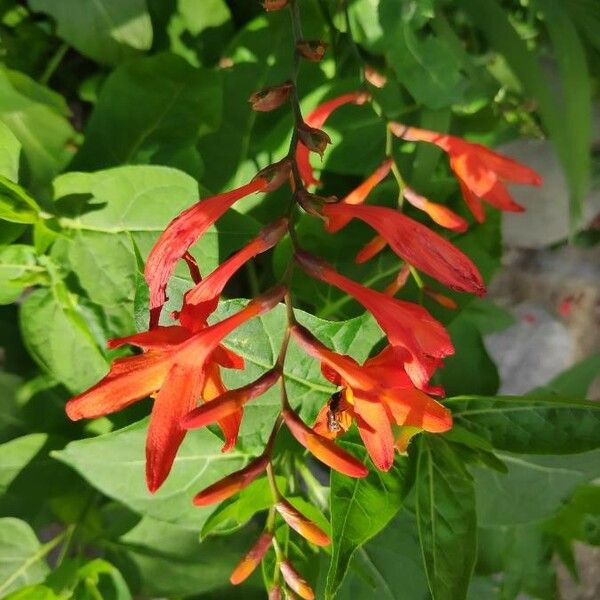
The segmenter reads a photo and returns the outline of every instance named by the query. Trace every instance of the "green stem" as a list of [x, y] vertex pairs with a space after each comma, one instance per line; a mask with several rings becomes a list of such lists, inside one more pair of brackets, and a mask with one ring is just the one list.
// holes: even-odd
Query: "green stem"
[[65, 55], [69, 48], [68, 44], [62, 43], [57, 49], [50, 59], [44, 71], [39, 79], [39, 83], [43, 85], [47, 85], [56, 70], [60, 64]]

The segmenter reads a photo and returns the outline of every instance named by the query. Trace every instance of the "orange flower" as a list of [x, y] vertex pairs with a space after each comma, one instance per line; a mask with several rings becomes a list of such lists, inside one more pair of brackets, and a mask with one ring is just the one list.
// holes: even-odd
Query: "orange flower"
[[329, 536], [320, 528], [292, 506], [287, 500], [283, 499], [274, 504], [276, 509], [289, 526], [309, 541], [319, 546], [328, 546], [331, 542]]
[[266, 532], [261, 535], [250, 550], [238, 564], [235, 568], [230, 577], [230, 582], [234, 585], [238, 585], [248, 578], [260, 563], [271, 545], [273, 537], [271, 533]]
[[167, 227], [161, 235], [149, 254], [145, 267], [144, 274], [150, 290], [150, 328], [155, 327], [158, 323], [161, 309], [166, 300], [166, 286], [178, 260], [184, 256], [191, 245], [197, 241], [213, 223], [217, 220], [238, 200], [256, 192], [265, 192], [274, 190], [287, 179], [291, 167], [289, 161], [285, 159], [260, 171], [252, 181], [234, 190], [207, 198], [195, 204], [178, 215]]
[[375, 318], [385, 333], [391, 345], [403, 348], [406, 352], [405, 369], [416, 386], [421, 389], [426, 389], [430, 374], [431, 364], [439, 365], [441, 359], [454, 353], [454, 349], [446, 329], [422, 307], [412, 303], [399, 300], [364, 286], [341, 275], [325, 262], [301, 251], [296, 251], [296, 258], [307, 273], [320, 280], [335, 286], [352, 296], [366, 308]]
[[[353, 103], [359, 105], [364, 103], [369, 97], [367, 93], [363, 91], [357, 91], [351, 93], [345, 94], [327, 101], [316, 107], [305, 119], [305, 123], [310, 127], [319, 129], [323, 126], [333, 111], [345, 104]], [[301, 176], [306, 186], [315, 185], [319, 185], [320, 181], [315, 179], [313, 170], [310, 164], [309, 155], [309, 149], [302, 142], [298, 144], [296, 151], [296, 162]]]
[[256, 237], [240, 250], [222, 263], [211, 273], [185, 294], [183, 307], [177, 316], [183, 326], [193, 331], [203, 328], [208, 317], [216, 308], [218, 304], [219, 297], [231, 277], [248, 261], [255, 256], [272, 248], [283, 236], [287, 230], [287, 219], [283, 218], [277, 220], [266, 227]]
[[445, 239], [425, 226], [395, 210], [385, 207], [370, 205], [350, 205], [343, 203], [324, 205], [321, 210], [322, 214], [329, 222], [329, 227], [335, 227], [340, 220], [344, 221], [349, 218], [357, 218], [365, 222], [378, 232], [396, 254], [410, 264], [453, 289], [460, 291], [471, 292], [481, 296], [485, 294], [485, 287], [481, 276], [473, 262], [463, 253]]
[[479, 222], [484, 222], [485, 216], [482, 199], [502, 211], [520, 212], [525, 210], [513, 200], [504, 185], [508, 182], [538, 186], [542, 185], [542, 177], [532, 169], [500, 154], [494, 152], [482, 145], [468, 142], [462, 138], [413, 127], [406, 126], [399, 123], [392, 123], [389, 128], [397, 136], [409, 141], [423, 141], [435, 144], [449, 154], [451, 167], [458, 179], [468, 208]]
[[131, 343], [143, 349], [143, 354], [118, 359], [114, 361], [108, 374], [92, 388], [68, 401], [66, 411], [70, 419], [94, 418], [115, 412], [143, 398], [153, 395], [154, 402], [148, 430], [146, 448], [146, 477], [149, 490], [154, 493], [167, 477], [185, 433], [180, 424], [181, 418], [191, 410], [206, 387], [207, 381], [207, 372], [214, 368], [217, 360], [223, 359], [219, 346], [222, 339], [244, 322], [273, 308], [283, 297], [286, 288], [279, 286], [253, 300], [242, 310], [218, 323], [193, 334], [181, 327], [160, 327], [149, 331], [113, 341], [110, 346], [115, 347], [124, 343]]
[[321, 411], [315, 424], [315, 433], [322, 437], [334, 438], [348, 428], [350, 417], [356, 421], [359, 433], [374, 464], [381, 470], [388, 470], [393, 463], [395, 442], [392, 431], [392, 423], [401, 426], [411, 426], [434, 433], [446, 432], [452, 425], [452, 416], [445, 407], [414, 387], [403, 368], [404, 357], [399, 349], [388, 346], [378, 355], [368, 360], [361, 366], [349, 356], [340, 355], [327, 348], [303, 327], [297, 325], [292, 328], [292, 335], [296, 341], [307, 353], [320, 361], [323, 375], [341, 389]]

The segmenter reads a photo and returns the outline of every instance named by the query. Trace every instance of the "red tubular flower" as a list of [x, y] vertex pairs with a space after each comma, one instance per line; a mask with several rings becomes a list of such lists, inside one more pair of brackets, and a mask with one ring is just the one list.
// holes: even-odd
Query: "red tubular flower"
[[276, 383], [281, 374], [279, 370], [271, 370], [266, 373], [256, 380], [245, 386], [233, 390], [229, 390], [206, 403], [196, 408], [182, 418], [181, 426], [187, 430], [206, 426], [236, 413], [241, 410], [247, 402], [263, 394]]
[[219, 297], [230, 278], [248, 261], [257, 255], [268, 250], [277, 244], [287, 230], [287, 218], [279, 219], [263, 229], [258, 236], [220, 265], [211, 273], [185, 294], [183, 307], [178, 316], [182, 325], [191, 330], [197, 330], [203, 328], [207, 318], [217, 307]]
[[[319, 105], [306, 117], [305, 122], [308, 126], [315, 128], [321, 128], [334, 110], [345, 104], [363, 104], [369, 97], [367, 93], [363, 91], [357, 91], [334, 98]], [[309, 155], [309, 149], [302, 143], [297, 145], [296, 154], [296, 162], [301, 176], [306, 186], [315, 185], [319, 185], [320, 181], [315, 178], [313, 170], [310, 164]]]
[[399, 349], [388, 346], [379, 355], [367, 360], [362, 367], [349, 356], [340, 355], [327, 348], [303, 327], [296, 325], [290, 330], [294, 339], [307, 353], [320, 361], [323, 375], [335, 385], [343, 387], [322, 410], [317, 419], [314, 433], [327, 438], [334, 438], [349, 427], [345, 417], [351, 417], [356, 421], [361, 438], [375, 465], [381, 470], [389, 470], [393, 462], [395, 443], [391, 429], [392, 422], [400, 426], [412, 426], [434, 433], [447, 431], [452, 425], [452, 416], [446, 408], [413, 386], [403, 367], [404, 353]]
[[296, 509], [286, 500], [282, 499], [274, 505], [276, 509], [289, 526], [310, 542], [320, 546], [328, 546], [331, 542], [329, 536], [313, 522], [308, 519]]
[[520, 212], [525, 210], [513, 200], [504, 184], [508, 182], [538, 186], [542, 185], [542, 177], [532, 169], [500, 154], [494, 152], [482, 145], [468, 142], [461, 138], [414, 127], [410, 127], [394, 122], [389, 128], [395, 135], [409, 141], [423, 141], [435, 144], [449, 154], [451, 167], [458, 179], [468, 207], [478, 221], [483, 222], [485, 218], [484, 208], [481, 201], [484, 200], [502, 211]]
[[248, 578], [260, 563], [271, 545], [273, 537], [271, 533], [265, 532], [259, 537], [257, 541], [250, 550], [238, 564], [235, 568], [230, 577], [230, 582], [234, 585], [238, 585]]
[[410, 204], [428, 214], [434, 222], [443, 227], [458, 232], [463, 232], [468, 229], [468, 225], [467, 221], [455, 213], [446, 206], [432, 202], [423, 196], [418, 194], [409, 187], [405, 187], [403, 191], [403, 195]]
[[253, 300], [242, 310], [222, 321], [195, 334], [187, 333], [179, 327], [167, 328], [162, 327], [112, 342], [113, 347], [123, 343], [131, 343], [145, 350], [144, 354], [118, 359], [114, 361], [108, 374], [92, 388], [68, 401], [66, 411], [70, 419], [94, 418], [118, 411], [136, 401], [151, 395], [155, 398], [148, 430], [146, 448], [146, 477], [149, 490], [154, 493], [166, 479], [185, 433], [180, 424], [181, 418], [193, 408], [204, 387], [206, 369], [216, 358], [214, 352], [219, 350], [220, 341], [242, 323], [273, 308], [283, 297], [286, 288], [279, 286]]
[[481, 276], [474, 264], [467, 256], [445, 239], [425, 226], [393, 209], [373, 205], [367, 206], [339, 203], [322, 206], [322, 215], [334, 225], [340, 219], [357, 218], [368, 224], [383, 237], [395, 253], [408, 263], [455, 290], [475, 293], [480, 296], [485, 295], [485, 287]]
[[282, 414], [286, 424], [294, 437], [317, 458], [322, 462], [331, 468], [349, 476], [358, 478], [365, 477], [368, 473], [367, 468], [357, 459], [336, 445], [332, 441], [317, 434], [311, 429], [303, 423], [296, 413], [288, 407], [283, 409]]
[[285, 560], [279, 563], [280, 570], [287, 585], [302, 598], [305, 600], [314, 600], [315, 597], [314, 592], [311, 587], [294, 568], [289, 561]]
[[407, 353], [404, 368], [418, 388], [425, 389], [428, 383], [432, 363], [438, 365], [441, 359], [454, 353], [453, 345], [445, 328], [422, 307], [412, 303], [399, 300], [364, 286], [341, 275], [325, 262], [298, 250], [295, 257], [307, 273], [320, 280], [335, 286], [352, 296], [372, 314], [386, 334], [390, 344], [405, 349]]
[[266, 452], [252, 461], [244, 468], [227, 476], [206, 488], [197, 494], [193, 500], [194, 505], [199, 506], [205, 506], [222, 501], [230, 497], [249, 485], [253, 481], [266, 469], [270, 459], [269, 453]]

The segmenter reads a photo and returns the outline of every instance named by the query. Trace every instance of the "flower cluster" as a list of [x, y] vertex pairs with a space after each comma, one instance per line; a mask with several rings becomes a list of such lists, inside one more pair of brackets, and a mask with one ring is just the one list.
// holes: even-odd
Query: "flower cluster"
[[[173, 220], [158, 239], [146, 261], [145, 276], [149, 289], [149, 330], [108, 342], [111, 349], [128, 343], [142, 352], [115, 360], [108, 374], [95, 386], [67, 402], [67, 413], [71, 419], [92, 418], [112, 413], [150, 395], [154, 399], [146, 443], [146, 476], [148, 489], [154, 494], [167, 478], [186, 431], [216, 423], [223, 432], [223, 453], [235, 447], [245, 405], [279, 383], [281, 390], [281, 408], [264, 451], [242, 469], [198, 492], [192, 500], [199, 507], [226, 500], [266, 472], [274, 498], [262, 534], [231, 575], [231, 583], [238, 584], [248, 577], [272, 547], [277, 567], [269, 597], [280, 598], [286, 586], [306, 600], [315, 597], [311, 588], [293, 566], [277, 540], [277, 518], [317, 547], [331, 543], [327, 534], [282, 496], [276, 481], [274, 448], [279, 429], [285, 424], [292, 436], [321, 463], [350, 477], [361, 478], [369, 473], [366, 465], [334, 442], [354, 425], [376, 469], [390, 470], [397, 452], [405, 453], [412, 437], [419, 432], [442, 433], [452, 428], [452, 413], [433, 396], [443, 396], [443, 389], [430, 383], [432, 376], [454, 349], [447, 331], [423, 306], [394, 298], [409, 276], [414, 275], [422, 290], [448, 309], [454, 306], [452, 299], [423, 285], [419, 271], [454, 290], [479, 295], [486, 293], [483, 279], [471, 260], [442, 236], [396, 209], [365, 203], [370, 192], [393, 171], [400, 187], [400, 196], [440, 226], [460, 233], [468, 229], [467, 221], [446, 207], [428, 199], [406, 185], [392, 155], [384, 156], [377, 170], [341, 200], [308, 191], [319, 184], [310, 161], [311, 152], [321, 156], [331, 140], [322, 128], [333, 111], [346, 104], [360, 105], [372, 101], [365, 89], [325, 101], [304, 119], [299, 107], [295, 76], [284, 83], [257, 91], [249, 99], [253, 111], [268, 112], [291, 103], [295, 120], [288, 156], [258, 172], [251, 181], [233, 190], [200, 200]], [[329, 348], [296, 321], [290, 287], [295, 267], [351, 296], [370, 312], [386, 336], [385, 348], [362, 364]], [[477, 220], [483, 220], [482, 199], [502, 210], [521, 210], [505, 190], [505, 181], [538, 185], [541, 181], [535, 172], [487, 149], [458, 138], [391, 122], [387, 132], [404, 140], [434, 143], [447, 152], [467, 203]], [[333, 235], [355, 218], [373, 229], [375, 236], [355, 258], [364, 263], [388, 246], [401, 260], [397, 276], [384, 291], [374, 290], [344, 276], [325, 261], [302, 248], [295, 232], [294, 219], [300, 209], [322, 220], [326, 230]], [[257, 236], [203, 278], [189, 250], [233, 204], [255, 193], [269, 193], [289, 183], [291, 200], [284, 214], [265, 227]], [[245, 322], [274, 308], [282, 300], [287, 305], [287, 325], [279, 355], [269, 370], [254, 381], [233, 390], [225, 388], [221, 369], [244, 369], [244, 360], [222, 343], [231, 332]], [[291, 241], [294, 254], [281, 282], [248, 302], [241, 310], [225, 319], [209, 324], [227, 283], [246, 262], [276, 246], [287, 235]], [[290, 340], [320, 363], [323, 376], [332, 384], [334, 390], [311, 427], [300, 418], [286, 392], [285, 359]], [[194, 284], [185, 294], [180, 308], [169, 321], [162, 320], [168, 284], [179, 260], [186, 261]], [[302, 39], [296, 3], [291, 3], [296, 71], [300, 59], [315, 62], [324, 57], [326, 43]], [[278, 10], [288, 5], [287, 0], [264, 0], [265, 10]]]

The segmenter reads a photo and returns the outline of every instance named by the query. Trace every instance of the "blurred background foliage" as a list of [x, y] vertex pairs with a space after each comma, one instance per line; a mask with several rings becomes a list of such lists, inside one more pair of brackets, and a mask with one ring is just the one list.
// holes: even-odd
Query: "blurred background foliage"
[[[257, 0], [0, 0], [0, 587], [0, 596], [16, 599], [168, 597], [220, 600], [233, 597], [227, 582], [230, 571], [258, 531], [253, 515], [264, 506], [265, 487], [252, 486], [214, 511], [191, 507], [190, 494], [237, 467], [262, 446], [276, 412], [277, 398], [267, 394], [246, 417], [238, 450], [216, 461], [220, 439], [208, 430], [188, 438], [165, 489], [151, 499], [144, 490], [140, 460], [147, 403], [90, 423], [70, 423], [63, 414], [65, 400], [98, 380], [119, 351], [106, 351], [106, 340], [145, 327], [143, 260], [162, 229], [181, 210], [207, 194], [237, 186], [286, 152], [292, 123], [289, 112], [253, 113], [246, 100], [253, 91], [288, 79], [292, 56], [287, 11], [265, 15]], [[383, 114], [367, 106], [343, 106], [326, 124], [334, 143], [318, 167], [324, 194], [348, 192], [383, 160], [386, 118], [460, 135], [493, 146], [524, 137], [551, 140], [568, 185], [572, 240], [582, 240], [587, 193], [594, 179], [592, 108], [600, 93], [600, 4], [595, 0], [351, 0], [300, 0], [306, 39], [325, 39], [331, 46], [322, 64], [303, 64], [298, 87], [303, 110], [361, 85], [364, 66], [370, 64], [388, 78], [385, 87], [371, 90]], [[440, 481], [441, 502], [457, 522], [469, 522], [477, 506], [479, 546], [468, 598], [510, 600], [522, 592], [544, 600], [558, 597], [553, 562], [558, 555], [575, 576], [572, 541], [600, 545], [600, 489], [591, 482], [600, 475], [598, 417], [567, 407], [555, 420], [551, 409], [525, 403], [532, 419], [522, 438], [498, 435], [510, 419], [491, 425], [466, 414], [452, 434], [409, 457], [404, 477], [427, 480], [428, 459], [451, 470], [456, 460], [480, 465], [468, 472], [460, 467], [451, 483]], [[428, 501], [413, 492], [377, 523], [353, 540], [337, 538], [344, 553], [336, 570], [306, 547], [292, 544], [298, 566], [323, 587], [341, 584], [338, 598], [424, 599], [430, 597], [419, 549], [417, 517]], [[459, 351], [440, 375], [449, 395], [495, 395], [499, 375], [481, 340], [483, 335], [511, 324], [510, 316], [490, 302], [452, 295], [461, 309], [453, 314], [425, 299], [426, 306], [448, 326]], [[293, 290], [305, 322], [333, 347], [363, 360], [380, 339], [379, 330], [350, 299], [326, 286], [298, 276]], [[285, 202], [284, 191], [239, 203], [193, 249], [204, 274], [249, 239]], [[332, 240], [312, 218], [301, 219], [300, 239], [354, 279], [381, 289], [396, 275], [397, 260], [385, 253], [367, 265], [354, 265], [353, 256], [369, 237], [354, 223]], [[404, 143], [396, 155], [410, 185], [467, 217], [457, 185], [437, 147]], [[249, 371], [226, 380], [231, 386], [269, 366], [284, 317], [279, 310], [233, 334], [229, 344], [247, 356]], [[330, 392], [314, 363], [296, 351], [291, 360], [291, 398], [305, 419], [311, 420]], [[469, 253], [488, 281], [500, 265], [502, 246], [498, 214], [452, 241]], [[283, 243], [272, 256], [263, 257], [228, 290], [230, 298], [247, 297], [276, 279], [291, 250]], [[550, 383], [544, 393], [583, 397], [599, 365], [596, 357]], [[441, 540], [438, 552], [451, 551], [468, 565], [475, 560], [475, 525], [462, 539]], [[538, 420], [551, 439], [570, 426], [574, 435], [555, 452], [527, 437]], [[469, 582], [452, 580], [452, 564], [441, 563], [453, 585], [432, 590], [436, 600], [460, 600]], [[182, 269], [168, 293], [174, 309], [189, 282]], [[263, 597], [259, 574], [242, 587], [244, 598]], [[368, 480], [363, 491], [366, 512], [383, 492]], [[344, 506], [347, 482], [333, 478], [330, 493]], [[592, 428], [584, 448], [575, 446], [579, 424]], [[390, 186], [375, 192], [381, 201], [389, 201]], [[418, 289], [408, 284], [406, 298], [417, 299]], [[258, 343], [257, 351], [247, 350], [248, 335]], [[236, 302], [221, 307], [224, 315]]]

